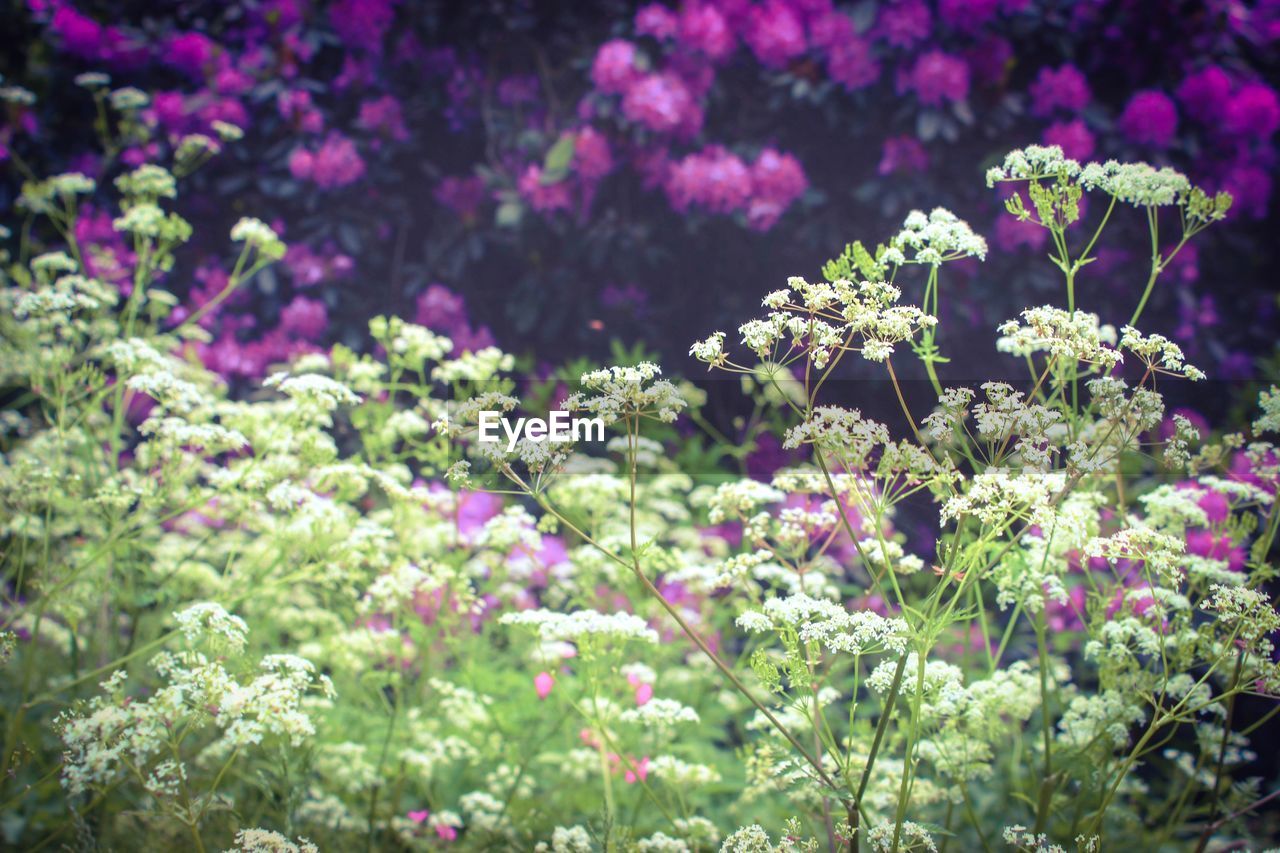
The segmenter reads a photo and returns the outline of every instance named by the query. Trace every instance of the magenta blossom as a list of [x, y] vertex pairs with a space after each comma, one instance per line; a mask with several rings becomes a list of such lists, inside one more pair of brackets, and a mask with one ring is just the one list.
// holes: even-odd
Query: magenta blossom
[[632, 43], [621, 39], [614, 39], [601, 46], [596, 54], [591, 71], [592, 80], [597, 90], [605, 94], [624, 94], [641, 75], [636, 66], [636, 49]]
[[1067, 157], [1080, 161], [1085, 161], [1092, 157], [1095, 149], [1095, 139], [1082, 119], [1077, 118], [1066, 122], [1056, 122], [1045, 129], [1043, 138], [1046, 145], [1058, 145]]
[[659, 40], [667, 40], [672, 38], [677, 34], [678, 20], [675, 14], [666, 7], [658, 3], [650, 3], [637, 11], [634, 20], [635, 29], [639, 34], [651, 36]]
[[895, 0], [880, 12], [877, 18], [875, 30], [879, 38], [894, 47], [909, 48], [929, 37], [932, 25], [931, 14], [928, 6], [921, 0]]
[[1219, 120], [1230, 96], [1232, 85], [1231, 79], [1225, 70], [1215, 65], [1210, 65], [1185, 77], [1175, 92], [1187, 115], [1211, 125]]
[[1223, 116], [1223, 130], [1234, 137], [1268, 141], [1280, 125], [1280, 101], [1275, 90], [1261, 81], [1252, 81], [1243, 85], [1226, 103]]
[[1083, 74], [1075, 65], [1065, 64], [1056, 69], [1043, 68], [1029, 88], [1032, 113], [1038, 116], [1048, 116], [1058, 111], [1074, 115], [1084, 110], [1091, 100], [1091, 92]]
[[280, 328], [287, 334], [313, 342], [323, 335], [328, 325], [328, 315], [326, 307], [322, 301], [301, 296], [297, 296], [281, 310]]
[[803, 54], [807, 48], [804, 29], [800, 20], [792, 9], [781, 0], [766, 0], [762, 5], [753, 6], [748, 14], [744, 39], [758, 60], [768, 68], [783, 68], [793, 59]]
[[899, 73], [898, 92], [914, 91], [922, 105], [937, 106], [946, 101], [958, 102], [965, 99], [969, 91], [969, 69], [964, 60], [939, 50], [932, 50], [921, 55], [909, 71]]
[[701, 109], [694, 101], [686, 85], [678, 76], [669, 73], [649, 74], [630, 86], [623, 97], [622, 112], [628, 120], [646, 127], [654, 133], [693, 136], [701, 127], [703, 117]]
[[735, 48], [735, 39], [725, 18], [717, 8], [709, 3], [694, 1], [685, 4], [678, 18], [677, 39], [686, 50], [702, 54], [715, 62], [723, 61]]
[[897, 136], [886, 139], [883, 144], [881, 159], [877, 170], [879, 175], [886, 175], [898, 172], [925, 172], [929, 166], [929, 157], [923, 146], [918, 140], [910, 136]]
[[1139, 145], [1148, 145], [1158, 148], [1166, 148], [1171, 144], [1177, 129], [1178, 118], [1176, 106], [1171, 98], [1162, 92], [1154, 90], [1145, 90], [1137, 93], [1131, 98], [1117, 121], [1117, 126], [1130, 141]]

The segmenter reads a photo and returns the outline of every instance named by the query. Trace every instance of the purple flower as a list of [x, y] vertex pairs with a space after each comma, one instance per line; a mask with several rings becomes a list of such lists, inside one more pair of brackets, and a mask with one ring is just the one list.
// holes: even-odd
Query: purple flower
[[1231, 136], [1268, 141], [1280, 124], [1280, 102], [1274, 89], [1260, 81], [1252, 81], [1243, 85], [1228, 99], [1223, 112], [1223, 129]]
[[1072, 114], [1079, 114], [1091, 101], [1091, 93], [1084, 75], [1078, 68], [1070, 64], [1064, 64], [1055, 70], [1047, 67], [1043, 68], [1029, 88], [1032, 114], [1039, 116], [1048, 116], [1059, 110]]
[[591, 70], [591, 76], [596, 89], [605, 94], [623, 94], [639, 79], [640, 73], [635, 66], [636, 49], [631, 42], [620, 39], [614, 39], [601, 46], [597, 52]]
[[880, 67], [873, 56], [871, 43], [855, 35], [836, 43], [828, 49], [827, 62], [827, 71], [832, 80], [840, 84], [848, 91], [856, 91], [875, 83], [880, 74]]
[[1192, 117], [1208, 124], [1216, 123], [1220, 118], [1232, 88], [1232, 82], [1226, 71], [1214, 64], [1186, 76], [1175, 92], [1186, 113]]
[[542, 169], [536, 164], [528, 164], [517, 181], [517, 188], [520, 194], [536, 212], [544, 214], [567, 210], [571, 207], [572, 203], [568, 184], [563, 181], [552, 183], [544, 183]]
[[417, 298], [414, 322], [447, 336], [454, 342], [453, 354], [459, 354], [465, 351], [476, 351], [495, 344], [493, 337], [487, 326], [473, 329], [468, 320], [464, 299], [442, 284], [432, 284]]
[[311, 93], [305, 89], [282, 90], [277, 97], [277, 107], [281, 118], [291, 123], [299, 130], [306, 133], [317, 134], [324, 130], [324, 114], [313, 105]]
[[312, 181], [322, 188], [328, 189], [346, 186], [356, 181], [364, 174], [365, 164], [351, 140], [335, 132], [328, 135], [317, 151], [311, 152], [304, 148], [297, 148], [291, 153], [288, 165], [295, 178]]
[[711, 213], [730, 214], [745, 208], [752, 191], [752, 176], [746, 165], [739, 157], [720, 146], [709, 146], [698, 152], [692, 153], [672, 163], [664, 187], [671, 206], [682, 214], [694, 205]]
[[1078, 118], [1067, 122], [1056, 122], [1044, 130], [1043, 140], [1046, 145], [1056, 145], [1062, 148], [1065, 155], [1069, 158], [1081, 161], [1089, 160], [1095, 149], [1095, 139], [1082, 119]]
[[878, 37], [893, 47], [909, 48], [928, 37], [932, 26], [930, 8], [921, 0], [896, 0], [878, 14], [875, 30]]
[[627, 89], [622, 104], [623, 114], [628, 120], [643, 125], [656, 133], [694, 135], [701, 128], [702, 112], [679, 77], [669, 73], [647, 75]]
[[966, 51], [964, 55], [976, 82], [985, 85], [1000, 84], [1005, 78], [1015, 55], [1010, 43], [1004, 39], [993, 35], [984, 38]]
[[929, 157], [921, 143], [912, 136], [898, 136], [886, 139], [883, 145], [881, 158], [878, 168], [879, 175], [886, 175], [896, 172], [925, 172], [929, 165]]
[[329, 8], [330, 22], [338, 36], [348, 47], [376, 53], [380, 50], [384, 38], [393, 21], [397, 0], [336, 0]]
[[940, 0], [938, 7], [939, 17], [946, 25], [958, 31], [968, 33], [978, 30], [994, 17], [999, 7], [999, 0]]
[[789, 6], [780, 0], [766, 0], [765, 4], [752, 7], [748, 15], [744, 39], [758, 60], [768, 68], [784, 68], [791, 60], [805, 52], [807, 48], [803, 24]]
[[485, 189], [483, 181], [477, 176], [460, 177], [448, 176], [441, 180], [434, 193], [435, 200], [452, 210], [462, 219], [473, 219], [478, 209], [485, 199]]
[[679, 16], [677, 34], [678, 41], [686, 50], [703, 54], [715, 62], [723, 61], [735, 48], [735, 39], [724, 16], [719, 9], [707, 3], [691, 2], [684, 6]]
[[826, 14], [813, 18], [808, 25], [809, 40], [814, 47], [824, 50], [829, 50], [844, 41], [856, 38], [856, 30], [850, 18], [846, 15], [837, 11], [831, 11]]
[[651, 36], [659, 40], [666, 40], [675, 37], [678, 25], [678, 20], [675, 14], [666, 7], [658, 3], [651, 3], [638, 10], [635, 16], [634, 23], [637, 33]]
[[212, 40], [200, 33], [189, 32], [175, 35], [167, 40], [163, 49], [162, 62], [166, 65], [189, 75], [194, 78], [202, 78], [218, 46]]
[[499, 102], [505, 106], [517, 106], [535, 103], [539, 100], [539, 82], [536, 75], [514, 75], [502, 79], [497, 85], [497, 95]]
[[1135, 144], [1164, 148], [1171, 144], [1177, 129], [1178, 116], [1175, 104], [1169, 96], [1157, 90], [1145, 90], [1137, 93], [1131, 98], [1117, 122], [1118, 127], [1128, 140]]
[[364, 101], [361, 105], [357, 122], [357, 126], [367, 131], [376, 133], [396, 141], [406, 141], [410, 136], [404, 124], [401, 106], [398, 100], [393, 96], [388, 94], [376, 99]]
[[969, 67], [962, 59], [935, 49], [921, 55], [910, 71], [899, 76], [898, 92], [914, 90], [919, 101], [924, 105], [935, 106], [945, 101], [963, 101], [969, 92]]
[[575, 139], [573, 165], [575, 172], [585, 179], [593, 181], [602, 178], [612, 170], [613, 166], [611, 151], [608, 140], [594, 128], [587, 126], [578, 131]]
[[804, 193], [808, 186], [808, 180], [799, 161], [790, 153], [781, 153], [771, 148], [765, 148], [751, 167], [752, 196], [747, 212], [748, 226], [757, 231], [767, 231], [774, 225], [790, 205]]
[[1272, 178], [1268, 171], [1252, 163], [1241, 161], [1230, 166], [1222, 177], [1219, 183], [1220, 188], [1232, 194], [1234, 200], [1231, 214], [1241, 213], [1250, 217], [1260, 219], [1266, 215], [1272, 188]]
[[326, 307], [322, 301], [301, 296], [297, 296], [280, 311], [280, 329], [287, 334], [309, 341], [314, 341], [324, 334], [328, 324], [328, 315]]

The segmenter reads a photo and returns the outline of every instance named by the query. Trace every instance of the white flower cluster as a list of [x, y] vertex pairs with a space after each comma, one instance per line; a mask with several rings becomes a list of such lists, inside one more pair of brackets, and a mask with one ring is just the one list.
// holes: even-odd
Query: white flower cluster
[[1204, 379], [1206, 375], [1196, 367], [1185, 363], [1183, 353], [1179, 346], [1161, 335], [1155, 334], [1145, 336], [1132, 326], [1124, 326], [1119, 346], [1135, 353], [1153, 372], [1184, 377], [1193, 381]]
[[972, 515], [988, 526], [1000, 528], [1020, 519], [1030, 524], [1046, 525], [1052, 518], [1052, 501], [1065, 485], [1066, 477], [1060, 472], [1045, 472], [1031, 467], [1015, 472], [1003, 467], [990, 467], [969, 479], [966, 491], [947, 499], [940, 512], [941, 521], [957, 520], [964, 515]]
[[629, 613], [622, 612], [607, 614], [591, 610], [582, 610], [566, 613], [543, 609], [537, 609], [504, 614], [499, 620], [503, 624], [533, 628], [543, 640], [578, 642], [595, 639], [633, 640], [654, 643], [658, 641], [658, 635], [642, 618]]
[[676, 386], [668, 380], [659, 379], [662, 370], [653, 363], [643, 362], [631, 367], [612, 367], [585, 373], [581, 377], [581, 384], [584, 390], [570, 395], [565, 402], [566, 409], [573, 411], [584, 411], [601, 418], [608, 424], [629, 417], [655, 418], [666, 423], [674, 422], [687, 403]]
[[997, 342], [997, 350], [1021, 357], [1043, 352], [1098, 366], [1108, 372], [1123, 360], [1122, 354], [1115, 349], [1116, 331], [1113, 326], [1101, 324], [1096, 314], [1079, 311], [1070, 312], [1050, 306], [1027, 308], [1021, 313], [1026, 325], [1011, 319], [997, 328], [1002, 336]]
[[244, 242], [247, 246], [256, 250], [262, 257], [277, 260], [284, 256], [287, 247], [272, 228], [257, 218], [249, 217], [242, 217], [233, 227], [230, 234], [232, 240], [236, 242]]
[[1056, 145], [1052, 146], [1031, 145], [1008, 153], [1001, 166], [989, 169], [986, 174], [987, 187], [993, 187], [997, 182], [1035, 180], [1046, 178], [1055, 178], [1059, 176], [1072, 177], [1080, 174], [1081, 168], [1079, 161], [1066, 158], [1062, 148]]
[[225, 853], [319, 853], [319, 848], [305, 838], [300, 837], [296, 843], [274, 831], [258, 828], [238, 830], [234, 840], [234, 846]]
[[817, 643], [834, 653], [866, 654], [887, 651], [903, 651], [909, 633], [905, 621], [899, 618], [887, 618], [868, 610], [850, 612], [833, 602], [798, 593], [784, 598], [773, 598], [766, 601], [762, 611], [748, 611], [737, 618], [738, 626], [752, 633], [787, 628], [795, 630], [800, 640], [807, 643]]
[[783, 448], [796, 449], [805, 444], [813, 444], [826, 449], [838, 452], [842, 461], [851, 468], [860, 468], [866, 463], [874, 450], [890, 441], [888, 428], [876, 421], [863, 418], [860, 410], [833, 406], [815, 407], [809, 418], [799, 425], [788, 430], [784, 437]]
[[1122, 163], [1112, 160], [1102, 164], [1090, 163], [1079, 174], [1079, 184], [1087, 190], [1100, 189], [1122, 202], [1144, 207], [1170, 206], [1180, 204], [1186, 200], [1192, 189], [1190, 182], [1185, 175], [1171, 168], [1158, 169], [1146, 163]]
[[668, 729], [682, 723], [697, 724], [701, 719], [695, 710], [675, 700], [660, 698], [652, 698], [643, 705], [621, 712], [619, 719], [625, 722], [635, 723], [645, 727], [663, 730]]
[[275, 387], [295, 402], [301, 410], [313, 413], [329, 413], [344, 405], [355, 405], [361, 403], [361, 397], [353, 392], [345, 385], [329, 377], [317, 374], [309, 374], [293, 376], [283, 371], [271, 375], [263, 383], [264, 387]]
[[1158, 577], [1176, 587], [1182, 580], [1182, 564], [1185, 552], [1185, 540], [1155, 530], [1149, 527], [1129, 526], [1107, 537], [1095, 538], [1086, 543], [1084, 549], [1086, 556], [1105, 558], [1112, 564], [1121, 559], [1140, 561]]
[[926, 216], [921, 210], [912, 211], [904, 221], [903, 230], [890, 241], [891, 250], [914, 250], [914, 262], [934, 266], [964, 257], [974, 257], [985, 259], [988, 248], [985, 240], [973, 232], [968, 224], [940, 206]]
[[[895, 833], [896, 822], [887, 819], [872, 826], [867, 833], [867, 840], [872, 850], [878, 853], [887, 853], [891, 850], [914, 851], [928, 851], [928, 853], [937, 853], [938, 849], [930, 833], [923, 825], [907, 820], [902, 821], [900, 830]], [[894, 844], [895, 834], [898, 836], [898, 844]]]
[[247, 642], [248, 626], [241, 618], [227, 612], [221, 605], [209, 602], [195, 604], [172, 615], [188, 641], [194, 642], [207, 637], [226, 644], [231, 650], [238, 653], [244, 650]]

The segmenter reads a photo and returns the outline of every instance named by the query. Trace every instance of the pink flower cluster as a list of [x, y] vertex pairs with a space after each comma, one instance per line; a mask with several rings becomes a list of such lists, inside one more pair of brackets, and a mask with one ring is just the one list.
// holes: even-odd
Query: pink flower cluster
[[333, 189], [350, 185], [362, 177], [365, 171], [365, 164], [352, 140], [335, 131], [330, 133], [315, 151], [301, 146], [295, 148], [289, 157], [288, 164], [291, 173], [296, 179], [312, 181], [322, 189]]
[[469, 320], [465, 300], [461, 295], [440, 284], [432, 284], [417, 298], [414, 322], [450, 338], [454, 342], [453, 354], [459, 354], [466, 351], [475, 351], [494, 345], [494, 339], [488, 327], [473, 327]]
[[671, 163], [663, 187], [672, 207], [681, 213], [695, 207], [712, 214], [744, 214], [748, 225], [755, 230], [764, 231], [772, 227], [791, 204], [801, 196], [809, 185], [802, 167], [794, 156], [770, 148], [763, 150], [750, 166], [735, 154], [720, 146], [709, 146]]

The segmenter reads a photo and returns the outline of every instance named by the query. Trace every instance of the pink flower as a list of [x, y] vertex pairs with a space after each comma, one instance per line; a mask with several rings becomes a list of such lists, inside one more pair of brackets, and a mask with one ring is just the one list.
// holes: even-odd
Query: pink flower
[[627, 120], [643, 125], [656, 133], [693, 135], [700, 129], [702, 122], [702, 112], [679, 77], [669, 73], [648, 74], [630, 86], [623, 99], [622, 110]]
[[428, 810], [415, 810], [407, 812], [408, 819], [415, 823], [420, 825], [426, 821], [430, 814]]
[[966, 33], [978, 30], [990, 21], [995, 15], [999, 6], [999, 0], [939, 0], [938, 13], [943, 22], [953, 29]]
[[962, 101], [967, 97], [969, 89], [969, 67], [963, 60], [939, 50], [932, 50], [920, 56], [910, 71], [900, 75], [898, 85], [899, 92], [914, 90], [920, 102], [928, 106], [940, 105], [945, 101]]
[[329, 8], [329, 20], [339, 37], [348, 47], [373, 52], [380, 50], [385, 35], [393, 22], [396, 0], [337, 0]]
[[191, 32], [174, 35], [167, 40], [163, 48], [162, 62], [168, 66], [196, 78], [202, 77], [217, 48], [217, 44], [203, 34]]
[[855, 35], [829, 46], [826, 61], [827, 72], [832, 79], [851, 92], [870, 86], [878, 80], [881, 70], [873, 55], [871, 43]]
[[439, 824], [435, 827], [435, 831], [438, 837], [446, 841], [453, 841], [457, 839], [458, 834], [456, 828], [445, 824]]
[[1044, 141], [1046, 145], [1056, 145], [1062, 148], [1066, 157], [1082, 161], [1088, 160], [1093, 154], [1095, 147], [1094, 137], [1082, 119], [1075, 119], [1068, 122], [1056, 122], [1044, 130]]
[[1048, 116], [1059, 110], [1071, 114], [1079, 114], [1091, 101], [1091, 92], [1083, 74], [1075, 65], [1065, 64], [1056, 69], [1043, 68], [1029, 88], [1031, 103], [1031, 112], [1038, 116]]
[[435, 199], [464, 219], [473, 219], [478, 209], [485, 199], [486, 195], [483, 180], [477, 176], [462, 177], [448, 176], [441, 180], [434, 193]]
[[545, 700], [550, 694], [555, 684], [555, 678], [549, 673], [544, 671], [537, 674], [534, 679], [535, 690], [540, 700]]
[[376, 99], [364, 101], [361, 105], [356, 125], [367, 131], [374, 132], [396, 141], [406, 141], [410, 136], [405, 126], [400, 102], [393, 96], [388, 94]]
[[900, 171], [909, 173], [927, 171], [929, 164], [928, 155], [921, 143], [912, 136], [898, 136], [886, 139], [883, 145], [881, 159], [877, 170], [880, 175], [886, 175]]
[[1019, 221], [1010, 215], [999, 215], [995, 223], [994, 230], [994, 242], [1002, 251], [1011, 252], [1021, 247], [1036, 251], [1043, 247], [1048, 237], [1047, 230], [1035, 223], [1028, 221]]
[[748, 15], [744, 39], [758, 60], [764, 65], [771, 68], [784, 68], [791, 60], [805, 52], [807, 48], [804, 29], [800, 20], [788, 5], [780, 0], [765, 0], [765, 4], [752, 7]]
[[596, 89], [605, 94], [624, 94], [641, 75], [635, 66], [636, 49], [631, 42], [620, 39], [614, 39], [601, 46], [597, 52], [591, 70], [591, 76]]
[[1268, 141], [1280, 124], [1280, 100], [1273, 88], [1259, 81], [1252, 81], [1242, 86], [1226, 104], [1223, 116], [1223, 129], [1232, 136]]
[[1131, 98], [1117, 122], [1118, 129], [1134, 144], [1164, 148], [1170, 145], [1176, 132], [1178, 119], [1176, 107], [1172, 99], [1162, 92], [1154, 90], [1145, 90], [1137, 93]]
[[702, 53], [713, 61], [718, 62], [724, 59], [733, 51], [735, 44], [734, 37], [724, 17], [718, 9], [708, 3], [693, 1], [683, 7], [678, 22], [677, 38], [683, 47], [692, 52]]
[[314, 157], [311, 152], [299, 146], [290, 153], [288, 160], [288, 167], [293, 177], [299, 180], [306, 180], [311, 178], [314, 165]]
[[321, 188], [335, 188], [345, 186], [355, 182], [364, 174], [365, 165], [358, 153], [354, 143], [349, 139], [336, 133], [331, 133], [315, 154], [310, 178]]
[[709, 146], [701, 151], [690, 154], [671, 164], [664, 186], [669, 202], [676, 211], [684, 212], [694, 205], [712, 213], [729, 214], [744, 208], [751, 194], [751, 177], [747, 166], [735, 155], [720, 146]]
[[642, 682], [635, 687], [634, 696], [636, 705], [641, 706], [645, 705], [652, 699], [654, 692], [653, 685]]
[[638, 781], [643, 781], [647, 779], [648, 768], [649, 764], [649, 759], [647, 756], [632, 762], [634, 769], [627, 769], [624, 776], [625, 780], [628, 784], [634, 784]]
[[536, 164], [529, 164], [517, 180], [517, 189], [533, 210], [545, 214], [570, 209], [572, 202], [568, 184], [563, 181], [552, 183], [544, 183], [542, 168]]
[[1218, 66], [1212, 65], [1186, 76], [1176, 91], [1176, 95], [1188, 115], [1206, 123], [1213, 123], [1219, 120], [1230, 96], [1232, 85], [1231, 79], [1225, 70]]
[[608, 174], [614, 168], [609, 143], [603, 135], [589, 125], [578, 132], [575, 139], [573, 166], [575, 171], [584, 178], [590, 180], [598, 180]]
[[921, 0], [896, 0], [879, 12], [875, 28], [876, 35], [890, 45], [895, 47], [908, 48], [927, 38], [930, 32], [932, 24], [929, 7]]
[[642, 35], [648, 35], [660, 40], [666, 40], [674, 37], [677, 31], [678, 21], [677, 16], [666, 7], [658, 3], [651, 3], [637, 11], [634, 21], [636, 31]]
[[328, 322], [327, 309], [322, 301], [301, 296], [297, 296], [281, 310], [280, 329], [286, 333], [307, 340], [313, 341], [319, 338], [327, 328]]

